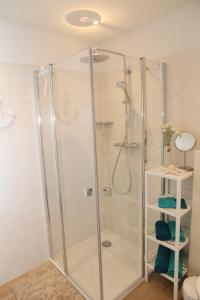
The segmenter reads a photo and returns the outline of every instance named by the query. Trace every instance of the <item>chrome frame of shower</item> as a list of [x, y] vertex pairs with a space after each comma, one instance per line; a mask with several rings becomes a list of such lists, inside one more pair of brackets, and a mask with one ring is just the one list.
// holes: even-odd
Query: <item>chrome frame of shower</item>
[[[53, 83], [52, 79], [53, 73], [51, 63], [45, 67], [48, 83], [48, 89], [51, 109], [52, 123], [52, 129], [54, 149], [55, 160], [56, 174], [56, 181], [58, 189], [59, 207], [60, 214], [61, 220], [61, 227], [63, 254], [62, 252], [65, 273], [68, 274], [66, 257], [64, 253], [66, 253], [66, 249], [64, 229], [63, 214], [62, 204], [61, 197], [61, 190], [59, 176], [59, 171], [58, 154], [57, 147], [56, 128], [56, 124], [55, 111], [53, 95]], [[34, 79], [36, 103], [36, 111], [38, 123], [38, 131], [40, 142], [40, 147], [42, 164], [42, 172], [44, 176], [43, 185], [45, 191], [44, 196], [46, 205], [48, 221], [48, 233], [50, 244], [50, 254], [52, 257], [52, 247], [53, 249], [52, 243], [50, 215], [49, 207], [48, 202], [48, 195], [46, 179], [45, 164], [44, 157], [44, 153], [42, 143], [43, 145], [43, 140], [41, 128], [41, 124], [42, 120], [39, 109], [39, 98], [38, 79], [41, 73], [44, 75], [44, 68], [43, 70], [34, 72]]]
[[97, 240], [98, 246], [99, 271], [100, 289], [100, 299], [103, 300], [104, 296], [103, 291], [104, 293], [103, 284], [103, 273], [102, 260], [101, 241], [102, 241], [101, 236], [101, 231], [100, 210], [99, 201], [98, 182], [97, 161], [97, 156], [96, 135], [95, 129], [96, 125], [95, 115], [94, 100], [94, 92], [93, 71], [93, 63], [92, 56], [93, 52], [92, 48], [89, 48], [89, 59], [90, 79], [91, 99], [92, 110], [93, 136], [93, 145], [95, 161], [95, 189], [96, 206], [97, 226], [97, 232], [98, 242]]
[[[164, 63], [160, 63], [160, 90], [161, 108], [161, 125], [165, 125], [164, 124], [166, 121], [166, 84], [165, 80], [166, 64]], [[163, 166], [164, 162], [164, 136], [165, 135], [161, 134], [161, 163]]]
[[110, 50], [102, 49], [104, 48], [95, 47], [93, 48], [89, 48], [92, 49], [93, 54], [95, 51], [100, 51], [109, 53], [121, 56], [125, 59], [126, 59], [126, 55], [125, 55], [122, 53]]
[[142, 199], [142, 272], [144, 277], [145, 265], [144, 259], [145, 251], [145, 201], [145, 157], [146, 137], [146, 109], [146, 61], [144, 57], [140, 57], [140, 66], [141, 86], [141, 107], [142, 137], [142, 151], [141, 149], [142, 155], [142, 173], [141, 177], [142, 183], [142, 189], [141, 193]]
[[[143, 250], [142, 248], [143, 256], [143, 276], [145, 272], [145, 248], [147, 248], [145, 237], [145, 162], [146, 132], [147, 128], [146, 119], [146, 105], [147, 101], [146, 92], [146, 59], [143, 57], [141, 57], [140, 60], [141, 83], [141, 106], [142, 128], [142, 183], [142, 207], [143, 215], [142, 220], [143, 226], [142, 224], [143, 232]], [[166, 63], [159, 63], [160, 87], [160, 104], [161, 108], [160, 115], [160, 122], [162, 127], [166, 121], [166, 81], [165, 83], [166, 75]], [[161, 143], [160, 146], [160, 164], [164, 166], [164, 140], [164, 136], [161, 127], [160, 132]], [[161, 179], [161, 193], [164, 194], [168, 188], [168, 183], [165, 179]], [[161, 213], [161, 219], [163, 216]]]
[[63, 247], [63, 255], [64, 269], [67, 275], [68, 275], [68, 271], [66, 255], [66, 245], [65, 232], [63, 215], [62, 198], [61, 188], [60, 179], [60, 169], [58, 155], [58, 151], [57, 144], [58, 146], [57, 136], [56, 132], [57, 132], [56, 120], [55, 109], [54, 93], [53, 86], [53, 65], [51, 64], [49, 64], [49, 70], [50, 74], [49, 79], [50, 99], [51, 106], [51, 110], [53, 122], [53, 139], [55, 152], [56, 170], [56, 177], [58, 189], [59, 197], [59, 205], [61, 220], [61, 229], [63, 241], [62, 243]]
[[[160, 90], [161, 108], [161, 126], [163, 126], [166, 121], [167, 118], [166, 113], [166, 84], [165, 80], [166, 76], [166, 64], [164, 63], [160, 63], [159, 68], [160, 66]], [[164, 135], [161, 128], [161, 165], [164, 165], [165, 161], [165, 159], [164, 154], [165, 156], [164, 149]], [[170, 192], [168, 191], [169, 185], [169, 181], [164, 179], [161, 179], [161, 193], [164, 194]]]
[[46, 176], [44, 160], [44, 153], [42, 143], [41, 122], [41, 117], [39, 109], [39, 94], [38, 81], [39, 71], [34, 71], [33, 74], [34, 90], [35, 102], [35, 106], [37, 122], [38, 126], [37, 127], [38, 130], [37, 131], [39, 142], [40, 157], [42, 178], [42, 184], [43, 192], [45, 203], [45, 209], [47, 225], [48, 240], [49, 246], [50, 256], [52, 256], [52, 247], [53, 249], [52, 242], [52, 237], [50, 221], [50, 215], [48, 199], [48, 194], [46, 182]]
[[[144, 206], [144, 191], [145, 183], [144, 179], [145, 171], [145, 146], [146, 132], [145, 134], [146, 126], [146, 60], [143, 56], [139, 58], [140, 64], [141, 88], [141, 111], [142, 133], [142, 192], [141, 190], [142, 198], [142, 264], [143, 262], [142, 271], [142, 276], [137, 279], [118, 295], [114, 300], [122, 299], [144, 279]], [[42, 143], [42, 139], [40, 115], [39, 111], [38, 78], [40, 71], [34, 71], [34, 81], [36, 104], [36, 111], [38, 122], [39, 140], [40, 138], [41, 161], [43, 177], [43, 184], [47, 215], [48, 231], [50, 252], [52, 255], [52, 249], [51, 228], [48, 201], [48, 195], [46, 183], [46, 176], [44, 166], [44, 155]], [[89, 65], [90, 75], [91, 97], [91, 101], [93, 116], [93, 121], [94, 153], [96, 150], [95, 117], [94, 108], [94, 97], [93, 74], [93, 69], [92, 54], [95, 51], [100, 51], [110, 53], [121, 56], [123, 58], [124, 70], [124, 79], [127, 83], [126, 62], [126, 58], [127, 56], [119, 52], [104, 49], [97, 47], [93, 48], [89, 48]], [[95, 185], [96, 202], [97, 222], [98, 253], [99, 263], [100, 294], [100, 299], [104, 300], [103, 291], [102, 257], [101, 248], [101, 238], [100, 215], [98, 190], [97, 163], [96, 152], [95, 155], [95, 172], [96, 176]], [[92, 300], [91, 299], [68, 273], [67, 266], [66, 249], [64, 227], [62, 203], [60, 186], [59, 182], [59, 203], [61, 215], [63, 246], [64, 273], [52, 258], [51, 261], [87, 300]], [[53, 65], [49, 64], [46, 68], [50, 68], [50, 92], [53, 120], [53, 124], [54, 144], [56, 152], [56, 163], [57, 177], [59, 173], [58, 155], [57, 148], [56, 127], [55, 104], [53, 94]], [[165, 90], [165, 63], [160, 63], [160, 88], [161, 110], [161, 124], [163, 125], [166, 119]], [[161, 164], [164, 163], [164, 145], [163, 134], [161, 137]], [[67, 60], [67, 57], [63, 58]]]

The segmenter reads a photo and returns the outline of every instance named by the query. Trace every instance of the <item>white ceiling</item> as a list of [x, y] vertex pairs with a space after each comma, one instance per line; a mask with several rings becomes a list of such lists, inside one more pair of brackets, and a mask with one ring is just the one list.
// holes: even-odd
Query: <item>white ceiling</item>
[[[9, 21], [39, 29], [42, 29], [59, 34], [64, 34], [95, 42], [99, 42], [107, 40], [124, 33], [133, 30], [158, 18], [169, 14], [188, 5], [192, 4], [198, 0], [0, 0], [0, 18], [4, 20]], [[87, 28], [76, 28], [65, 23], [64, 18], [67, 13], [77, 9], [89, 9], [98, 12], [102, 17], [102, 24]]]

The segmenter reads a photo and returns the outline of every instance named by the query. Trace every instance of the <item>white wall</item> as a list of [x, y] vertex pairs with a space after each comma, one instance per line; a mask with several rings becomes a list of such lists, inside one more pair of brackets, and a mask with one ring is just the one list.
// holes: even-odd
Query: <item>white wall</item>
[[42, 181], [35, 112], [33, 86], [33, 72], [38, 65], [48, 63], [79, 50], [85, 47], [85, 43], [81, 41], [65, 37], [61, 37], [42, 31], [32, 29], [10, 23], [0, 21], [0, 36], [1, 40], [0, 51], [0, 94], [4, 99], [5, 109], [16, 111], [16, 122], [8, 129], [0, 130], [0, 188], [1, 192], [0, 205], [0, 285], [30, 270], [45, 261], [49, 259], [44, 203], [42, 188]]
[[122, 52], [129, 55], [139, 57], [143, 56], [155, 59], [169, 55], [173, 53], [193, 48], [200, 46], [200, 36], [199, 32], [200, 24], [200, 2], [195, 4], [187, 7], [174, 13], [167, 16], [159, 19], [145, 26], [122, 37], [117, 38], [109, 41], [105, 43], [102, 43], [102, 47]]
[[44, 203], [43, 199], [39, 155], [38, 139], [37, 135], [32, 84], [32, 75], [33, 67], [27, 66], [4, 64], [0, 64], [0, 86], [1, 94], [5, 100], [5, 111], [11, 109], [15, 111], [16, 119], [13, 125], [8, 128], [0, 130], [0, 188], [1, 192], [0, 211], [0, 285], [45, 261], [48, 257], [47, 237], [45, 220]]
[[44, 65], [48, 63], [53, 62], [82, 49], [88, 46], [88, 42], [61, 35], [52, 34], [46, 31], [42, 31], [19, 25], [2, 21], [0, 21], [0, 40], [2, 41], [0, 47], [0, 62], [18, 63], [36, 65]]

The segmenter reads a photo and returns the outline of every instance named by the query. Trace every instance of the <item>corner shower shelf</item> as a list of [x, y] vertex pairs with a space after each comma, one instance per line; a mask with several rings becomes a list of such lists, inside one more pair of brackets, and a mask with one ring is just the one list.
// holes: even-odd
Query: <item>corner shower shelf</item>
[[[154, 268], [156, 256], [155, 255], [151, 257], [148, 261], [148, 270], [152, 271], [150, 272], [154, 271]], [[174, 283], [175, 283], [175, 281], [174, 277], [172, 277], [168, 275], [165, 273], [160, 273], [160, 275], [164, 277], [170, 281]], [[183, 277], [186, 276], [187, 272], [187, 266], [186, 262], [183, 262]], [[178, 279], [178, 282], [182, 280], [180, 279]]]
[[[191, 201], [187, 201], [187, 209], [181, 209], [182, 187], [182, 182], [187, 179], [193, 177], [193, 172], [184, 172], [177, 175], [170, 174], [166, 174], [164, 167], [160, 166], [159, 167], [148, 170], [145, 173], [145, 280], [148, 281], [149, 270], [153, 271], [155, 262], [155, 255], [149, 259], [148, 248], [148, 242], [151, 241], [159, 245], [166, 247], [175, 252], [174, 275], [174, 279], [166, 274], [161, 274], [161, 275], [174, 283], [174, 294], [173, 299], [178, 300], [178, 284], [179, 280], [178, 276], [179, 258], [180, 252], [189, 242], [189, 235], [185, 231], [186, 240], [183, 242], [179, 242], [180, 235], [181, 217], [185, 215], [191, 211]], [[177, 189], [176, 190], [177, 207], [174, 209], [167, 209], [158, 207], [158, 201], [149, 202], [149, 195], [148, 188], [151, 188], [153, 186], [148, 186], [148, 180], [149, 176], [154, 176], [158, 177], [162, 179], [172, 180], [176, 182]], [[148, 214], [149, 210], [153, 210], [158, 212], [161, 214], [168, 215], [174, 217], [176, 222], [176, 237], [175, 241], [160, 241], [155, 237], [155, 233], [148, 230]], [[183, 277], [187, 272], [187, 268], [185, 262], [183, 264]]]

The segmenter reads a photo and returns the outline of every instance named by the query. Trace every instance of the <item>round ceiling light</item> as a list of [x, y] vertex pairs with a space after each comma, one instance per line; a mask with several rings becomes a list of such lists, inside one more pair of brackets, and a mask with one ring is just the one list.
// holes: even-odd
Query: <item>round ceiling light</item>
[[66, 15], [65, 20], [70, 24], [74, 26], [85, 27], [96, 25], [98, 25], [99, 24], [101, 20], [101, 16], [97, 13], [93, 11], [89, 10], [75, 10], [77, 11], [73, 11]]

